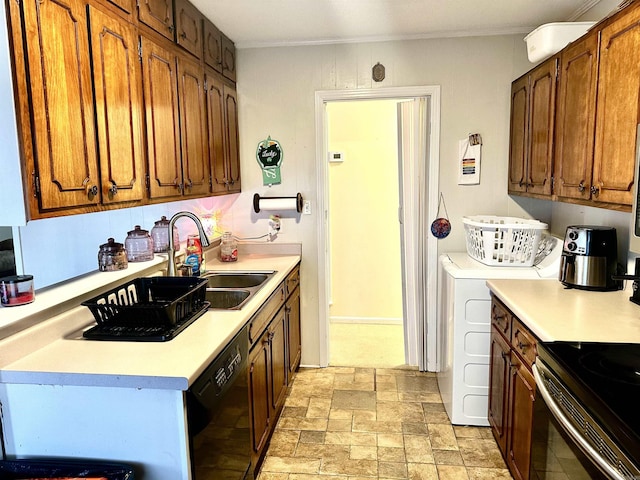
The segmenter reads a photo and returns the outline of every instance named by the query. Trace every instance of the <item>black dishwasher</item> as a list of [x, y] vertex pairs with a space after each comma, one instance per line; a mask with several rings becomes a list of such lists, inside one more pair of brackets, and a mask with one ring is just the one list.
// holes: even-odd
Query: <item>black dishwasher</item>
[[192, 475], [195, 480], [241, 480], [252, 477], [249, 420], [249, 405], [247, 375], [248, 337], [248, 328], [244, 327], [206, 369], [187, 392], [187, 414]]

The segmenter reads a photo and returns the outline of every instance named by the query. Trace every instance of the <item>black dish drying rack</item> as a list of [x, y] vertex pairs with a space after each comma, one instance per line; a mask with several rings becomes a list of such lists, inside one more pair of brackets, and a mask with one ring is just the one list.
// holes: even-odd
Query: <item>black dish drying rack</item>
[[208, 281], [197, 277], [141, 277], [130, 281], [82, 303], [90, 309], [98, 324], [82, 333], [84, 338], [96, 340], [157, 341], [170, 340], [208, 310], [209, 304], [206, 300], [206, 288]]

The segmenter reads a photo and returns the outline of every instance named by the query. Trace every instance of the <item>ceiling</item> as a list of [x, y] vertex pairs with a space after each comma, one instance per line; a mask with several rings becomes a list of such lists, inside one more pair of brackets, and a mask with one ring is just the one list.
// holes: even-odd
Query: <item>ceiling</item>
[[231, 39], [235, 42], [237, 48], [338, 43], [499, 34], [525, 34], [545, 23], [576, 20], [603, 0], [191, 0], [194, 5]]

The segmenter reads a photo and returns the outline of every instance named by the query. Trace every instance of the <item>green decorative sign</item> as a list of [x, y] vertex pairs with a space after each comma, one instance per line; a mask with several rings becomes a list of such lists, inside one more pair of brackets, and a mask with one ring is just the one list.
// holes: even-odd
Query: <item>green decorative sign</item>
[[258, 144], [256, 155], [257, 160], [263, 172], [263, 185], [273, 185], [281, 183], [281, 175], [280, 168], [283, 158], [283, 152], [279, 142], [276, 140], [272, 140], [270, 136], [265, 140]]

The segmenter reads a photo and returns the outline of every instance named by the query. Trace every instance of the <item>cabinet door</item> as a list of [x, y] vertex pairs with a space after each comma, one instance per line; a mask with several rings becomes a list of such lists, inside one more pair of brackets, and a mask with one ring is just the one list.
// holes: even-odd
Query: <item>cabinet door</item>
[[554, 193], [559, 197], [583, 199], [589, 199], [592, 175], [596, 106], [596, 94], [598, 67], [598, 36], [595, 32], [572, 44], [562, 51], [558, 83], [558, 96], [555, 139]]
[[205, 63], [221, 74], [222, 72], [222, 35], [218, 28], [210, 21], [205, 18], [204, 23], [204, 49], [203, 56]]
[[551, 186], [553, 151], [553, 137], [555, 113], [556, 87], [556, 73], [557, 61], [555, 57], [545, 62], [530, 73], [529, 92], [530, 99], [529, 140], [529, 149], [527, 157], [527, 192], [536, 194], [551, 195]]
[[142, 200], [144, 193], [144, 158], [142, 138], [142, 86], [138, 53], [138, 44], [136, 30], [132, 25], [103, 13], [90, 5], [89, 10], [90, 17], [94, 86], [95, 84], [96, 117], [102, 186], [102, 202], [107, 203]]
[[208, 149], [212, 182], [212, 193], [217, 194], [223, 194], [227, 192], [227, 162], [225, 152], [226, 132], [224, 108], [224, 86], [222, 82], [215, 73], [206, 73], [207, 101], [207, 117], [208, 139]]
[[228, 38], [223, 34], [221, 35], [222, 39], [222, 72], [224, 76], [232, 81], [236, 82], [236, 57], [235, 44]]
[[273, 419], [277, 417], [278, 413], [284, 404], [287, 389], [289, 365], [287, 359], [287, 354], [286, 345], [287, 341], [286, 320], [284, 309], [280, 309], [272, 321], [268, 331], [269, 338], [270, 360], [271, 394], [271, 406]]
[[226, 148], [227, 166], [227, 177], [229, 182], [228, 189], [228, 193], [237, 193], [241, 192], [240, 162], [239, 153], [239, 140], [238, 117], [237, 95], [235, 89], [225, 84], [224, 91], [225, 121], [227, 140]]
[[138, 13], [140, 21], [164, 36], [173, 40], [174, 36], [174, 19], [173, 0], [138, 0]]
[[629, 52], [640, 52], [640, 6], [635, 5], [617, 20], [602, 29], [600, 48], [599, 81], [598, 85], [592, 199], [597, 201], [631, 206], [632, 202], [632, 190], [634, 178], [637, 126], [639, 122], [640, 88], [640, 56]]
[[201, 58], [203, 50], [203, 32], [202, 28], [203, 16], [188, 0], [175, 0], [176, 43], [198, 58]]
[[180, 128], [182, 152], [182, 166], [185, 195], [205, 195], [209, 192], [210, 172], [207, 151], [207, 133], [205, 92], [204, 81], [204, 73], [200, 65], [181, 56], [178, 60], [180, 112]]
[[491, 426], [494, 437], [502, 453], [506, 458], [507, 436], [507, 421], [510, 367], [510, 346], [494, 326], [491, 328], [490, 361], [490, 370], [488, 408], [488, 420]]
[[535, 382], [531, 373], [525, 363], [515, 352], [511, 352], [511, 365], [509, 386], [508, 447], [507, 463], [515, 480], [528, 480], [529, 476], [531, 453], [531, 440], [533, 409], [535, 398]]
[[100, 200], [98, 174], [98, 164], [95, 140], [94, 118], [88, 31], [84, 2], [76, 0], [27, 0], [23, 2], [25, 30], [33, 116], [32, 123], [34, 142], [34, 154], [37, 172], [33, 172], [36, 189], [40, 189], [40, 210], [97, 205]]
[[301, 333], [300, 310], [300, 289], [296, 288], [291, 294], [286, 303], [285, 308], [285, 312], [287, 320], [288, 340], [288, 366], [290, 374], [289, 378], [291, 378], [300, 365], [301, 353]]
[[511, 94], [510, 142], [509, 168], [508, 171], [508, 191], [518, 193], [526, 191], [526, 169], [528, 137], [528, 122], [529, 76], [525, 75], [512, 83]]
[[253, 466], [257, 465], [256, 461], [265, 445], [269, 436], [271, 412], [269, 366], [269, 338], [267, 333], [255, 345], [251, 351], [249, 357], [248, 376], [250, 403], [250, 415], [252, 442], [252, 455], [254, 459]]
[[156, 198], [180, 196], [183, 189], [180, 150], [179, 114], [178, 110], [177, 87], [176, 58], [174, 54], [142, 36], [143, 79], [145, 102], [147, 137], [147, 149], [150, 198]]

